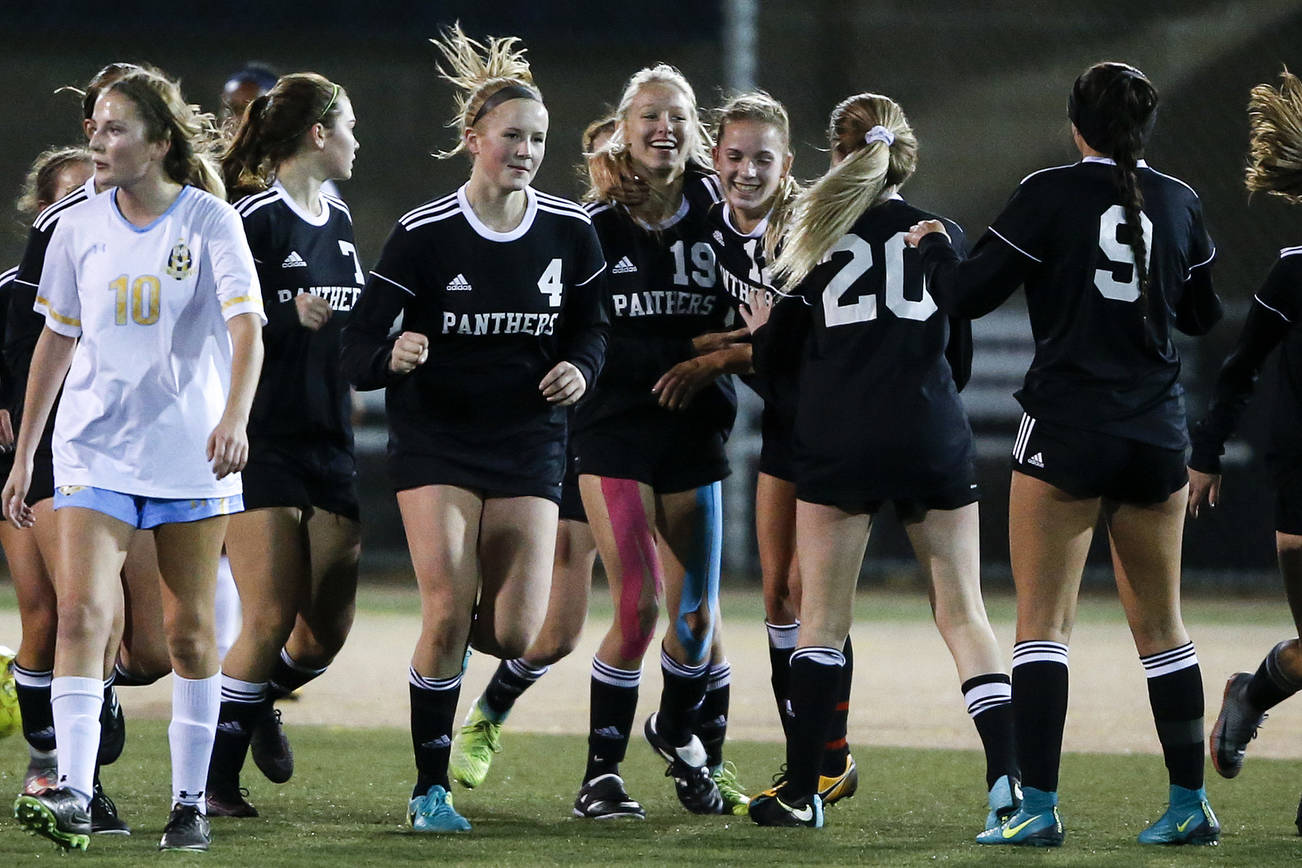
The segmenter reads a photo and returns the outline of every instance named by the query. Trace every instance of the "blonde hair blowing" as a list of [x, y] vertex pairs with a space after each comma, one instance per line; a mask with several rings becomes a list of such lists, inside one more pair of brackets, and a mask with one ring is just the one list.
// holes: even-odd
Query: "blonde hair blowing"
[[451, 27], [444, 29], [439, 38], [429, 40], [443, 53], [446, 64], [437, 64], [439, 75], [460, 91], [456, 97], [456, 116], [446, 125], [457, 130], [458, 140], [454, 149], [434, 154], [440, 160], [465, 151], [464, 132], [473, 125], [475, 116], [488, 98], [507, 85], [522, 85], [537, 91], [529, 64], [525, 59], [526, 49], [519, 47], [520, 41], [517, 37], [489, 37], [486, 45], [466, 36], [457, 22]]
[[[716, 112], [715, 135], [716, 142], [722, 142], [727, 124], [738, 121], [749, 121], [771, 125], [779, 131], [785, 150], [779, 157], [784, 159], [790, 151], [790, 126], [788, 114], [780, 102], [762, 90], [737, 94]], [[772, 200], [768, 223], [764, 238], [764, 249], [766, 261], [772, 263], [777, 259], [777, 249], [788, 228], [793, 203], [803, 189], [788, 171], [783, 177]]]
[[[808, 275], [837, 240], [842, 237], [867, 209], [889, 198], [915, 171], [917, 163], [917, 140], [900, 106], [887, 96], [865, 93], [846, 98], [833, 110], [829, 125], [829, 139], [833, 150], [842, 155], [843, 160], [798, 196], [792, 210], [791, 225], [784, 247], [774, 267], [774, 274], [792, 288]], [[866, 133], [879, 124], [895, 135], [893, 143], [865, 141]]]
[[1285, 68], [1278, 89], [1263, 83], [1252, 88], [1248, 105], [1250, 129], [1249, 153], [1244, 182], [1249, 191], [1261, 191], [1283, 198], [1291, 203], [1302, 203], [1302, 82]]
[[[706, 169], [713, 165], [710, 152], [713, 143], [708, 130], [700, 117], [694, 90], [679, 70], [669, 64], [661, 63], [638, 71], [627, 82], [614, 114], [618, 124], [607, 145], [589, 158], [592, 182], [583, 197], [585, 201], [610, 200], [610, 191], [618, 186], [621, 179], [631, 179], [635, 174], [629, 152], [626, 129], [627, 117], [633, 101], [643, 87], [654, 83], [678, 89], [687, 99], [690, 116], [687, 125], [687, 139], [682, 149], [687, 156], [687, 163]], [[662, 206], [657, 193], [652, 190], [651, 199], [653, 204]]]
[[201, 111], [198, 106], [186, 103], [178, 83], [156, 69], [145, 67], [121, 77], [101, 91], [100, 98], [110, 92], [123, 94], [134, 103], [144, 124], [147, 140], [151, 142], [168, 142], [170, 146], [162, 162], [164, 173], [174, 182], [192, 185], [224, 199], [225, 188], [218, 166], [218, 157], [224, 143], [221, 132], [212, 114]]

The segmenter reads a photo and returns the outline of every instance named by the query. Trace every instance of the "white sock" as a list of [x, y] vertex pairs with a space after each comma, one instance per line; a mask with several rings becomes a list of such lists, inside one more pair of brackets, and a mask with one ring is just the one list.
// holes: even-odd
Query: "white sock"
[[206, 813], [204, 792], [220, 706], [221, 678], [219, 673], [200, 679], [187, 679], [173, 673], [173, 699], [172, 720], [168, 730], [172, 767], [173, 804], [196, 805], [202, 813]]
[[215, 615], [217, 648], [219, 661], [222, 660], [239, 635], [242, 621], [240, 600], [227, 556], [223, 555], [219, 560], [215, 600]]
[[60, 787], [68, 788], [81, 797], [84, 806], [88, 806], [93, 792], [93, 783], [100, 738], [100, 718], [104, 689], [102, 680], [97, 677], [62, 676], [53, 678], [51, 684], [51, 703], [58, 746], [57, 757]]

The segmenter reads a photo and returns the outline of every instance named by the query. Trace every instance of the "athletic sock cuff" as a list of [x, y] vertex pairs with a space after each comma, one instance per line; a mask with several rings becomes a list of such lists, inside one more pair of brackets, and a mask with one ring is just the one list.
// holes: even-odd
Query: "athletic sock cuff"
[[686, 679], [697, 679], [705, 676], [709, 667], [708, 660], [696, 666], [692, 666], [680, 662], [671, 657], [662, 646], [660, 657], [661, 668], [665, 672]]
[[462, 681], [462, 674], [460, 673], [448, 678], [442, 679], [428, 677], [420, 675], [413, 667], [409, 667], [409, 683], [419, 689], [431, 691], [447, 691], [459, 688]]
[[1002, 673], [993, 673], [975, 677], [963, 683], [962, 690], [968, 714], [973, 718], [988, 710], [1011, 703], [1012, 696], [1011, 679]]
[[797, 646], [800, 621], [787, 625], [778, 625], [766, 621], [765, 625], [768, 636], [768, 641], [771, 648], [782, 650], [794, 650]]
[[1191, 641], [1177, 647], [1150, 655], [1140, 657], [1147, 678], [1153, 679], [1199, 665], [1194, 645]]
[[26, 669], [15, 663], [12, 667], [15, 682], [18, 686], [26, 688], [47, 688], [51, 686], [53, 675], [53, 669], [41, 671]]
[[[1267, 656], [1265, 660], [1267, 674], [1276, 687], [1287, 693], [1295, 693], [1302, 689], [1302, 681], [1295, 680], [1287, 673], [1279, 663], [1278, 656], [1283, 649], [1294, 644], [1294, 640], [1286, 640], [1276, 645]], [[15, 665], [15, 674], [18, 669]]]
[[798, 661], [832, 667], [845, 666], [845, 655], [841, 650], [834, 648], [813, 646], [796, 649], [791, 656], [791, 662], [793, 669]]
[[223, 673], [220, 680], [222, 701], [246, 704], [253, 704], [263, 701], [267, 694], [268, 682], [250, 682], [234, 678]]
[[54, 676], [51, 681], [51, 692], [52, 700], [61, 696], [76, 695], [94, 696], [102, 701], [103, 697], [103, 686], [101, 678], [70, 676]]
[[640, 685], [641, 669], [627, 670], [619, 669], [594, 658], [592, 666], [592, 679], [615, 687], [630, 688], [636, 688]]
[[717, 690], [730, 685], [731, 677], [731, 668], [730, 663], [726, 661], [718, 664], [711, 665], [708, 670], [707, 691]]
[[517, 658], [504, 661], [506, 666], [514, 676], [523, 680], [532, 682], [537, 680], [549, 671], [549, 666], [534, 667], [525, 662], [520, 658]]
[[314, 678], [319, 676], [327, 670], [328, 666], [317, 668], [307, 667], [295, 661], [285, 648], [282, 647], [279, 654], [280, 659], [282, 663], [292, 670], [300, 674]]
[[1028, 640], [1015, 643], [1013, 652], [1012, 665], [1014, 669], [1019, 666], [1034, 663], [1055, 663], [1068, 667], [1068, 648], [1066, 644], [1044, 640]]

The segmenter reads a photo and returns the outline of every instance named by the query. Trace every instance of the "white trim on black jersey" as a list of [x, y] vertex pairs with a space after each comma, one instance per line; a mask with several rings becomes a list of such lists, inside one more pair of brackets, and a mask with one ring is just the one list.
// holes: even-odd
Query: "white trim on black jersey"
[[345, 202], [338, 196], [325, 192], [324, 187], [322, 191], [322, 196], [325, 201], [339, 209], [348, 217], [351, 223], [351, 213]]
[[587, 211], [580, 205], [570, 200], [540, 191], [535, 190], [539, 208], [562, 216], [570, 216], [590, 225], [591, 220]]
[[72, 206], [88, 200], [95, 194], [87, 192], [85, 186], [78, 188], [44, 209], [37, 217], [33, 224], [34, 228], [42, 232], [46, 231], [52, 222], [56, 221], [62, 213]]
[[453, 193], [411, 210], [399, 218], [399, 222], [408, 231], [455, 215], [460, 212], [456, 194]]
[[[1293, 321], [1281, 311], [1273, 307], [1262, 300], [1259, 295], [1254, 294], [1254, 300], [1259, 304], [1277, 315], [1287, 323], [1292, 324]], [[3, 283], [3, 278], [0, 278], [0, 283]]]
[[473, 230], [484, 239], [496, 242], [507, 242], [517, 240], [526, 234], [532, 226], [539, 208], [538, 195], [531, 187], [525, 186], [524, 191], [526, 198], [526, 207], [525, 212], [519, 224], [511, 230], [504, 232], [497, 231], [488, 226], [475, 214], [466, 194], [468, 182], [456, 191], [457, 202], [463, 215]]
[[278, 200], [279, 196], [274, 189], [268, 189], [257, 193], [251, 194], [237, 200], [232, 204], [239, 215], [243, 218], [248, 216], [262, 207]]
[[614, 207], [612, 203], [599, 201], [586, 203], [583, 207], [590, 217], [611, 209]]
[[672, 227], [682, 220], [688, 213], [690, 209], [690, 203], [687, 196], [683, 195], [681, 198], [680, 205], [675, 213], [660, 223], [652, 224], [637, 217], [633, 217], [634, 221], [642, 228], [653, 231], [663, 231]]
[[772, 212], [772, 207], [765, 215], [751, 232], [747, 233], [740, 230], [736, 225], [733, 219], [733, 210], [728, 200], [723, 200], [722, 205], [722, 215], [726, 226], [739, 237], [748, 238], [758, 238], [763, 236], [767, 229]]
[[373, 276], [393, 285], [414, 297], [416, 296], [416, 293], [407, 287], [373, 270], [372, 269], [369, 273]]
[[15, 266], [0, 274], [0, 287], [1, 287], [15, 280], [19, 267]]
[[1279, 254], [1281, 258], [1293, 255], [1302, 254], [1302, 246], [1291, 246], [1289, 247], [1281, 248]]
[[1041, 259], [1036, 257], [1015, 244], [1000, 233], [992, 226], [987, 229], [988, 231], [1003, 241], [1015, 250], [1021, 253], [1037, 263], [1042, 263]]
[[271, 188], [294, 214], [306, 223], [314, 227], [321, 227], [326, 225], [331, 217], [330, 208], [322, 194], [318, 193], [318, 204], [320, 208], [320, 215], [313, 215], [304, 209], [293, 198], [280, 182], [276, 180]]
[[717, 203], [725, 200], [721, 183], [718, 177], [712, 174], [707, 174], [702, 177], [702, 181], [713, 201]]

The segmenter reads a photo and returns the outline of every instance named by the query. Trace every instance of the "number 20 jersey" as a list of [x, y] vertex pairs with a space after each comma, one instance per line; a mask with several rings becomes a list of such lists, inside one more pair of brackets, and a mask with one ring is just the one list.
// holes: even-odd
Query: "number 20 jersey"
[[116, 206], [116, 189], [64, 211], [52, 236], [39, 283], [35, 309], [45, 316], [48, 329], [78, 340], [55, 425], [54, 462], [56, 485], [86, 485], [155, 498], [209, 498], [241, 493], [238, 473], [216, 481], [205, 455], [207, 439], [223, 413], [230, 385], [232, 348], [225, 321], [242, 314], [253, 314], [265, 321], [258, 279], [239, 217], [225, 201], [187, 185], [166, 212], [144, 228], [129, 224]]
[[1111, 160], [1094, 159], [1033, 173], [1024, 180], [974, 251], [976, 257], [984, 244], [1005, 242], [1033, 263], [1023, 282], [1036, 352], [1017, 398], [1029, 416], [1176, 449], [1187, 444], [1178, 355], [1170, 336], [1175, 311], [1193, 269], [1208, 265], [1215, 251], [1204, 224], [1200, 200], [1190, 186], [1141, 164], [1137, 174], [1143, 195], [1144, 237], [1149, 249], [1148, 323], [1146, 327], [1125, 219], [1114, 178], [1116, 170]]

